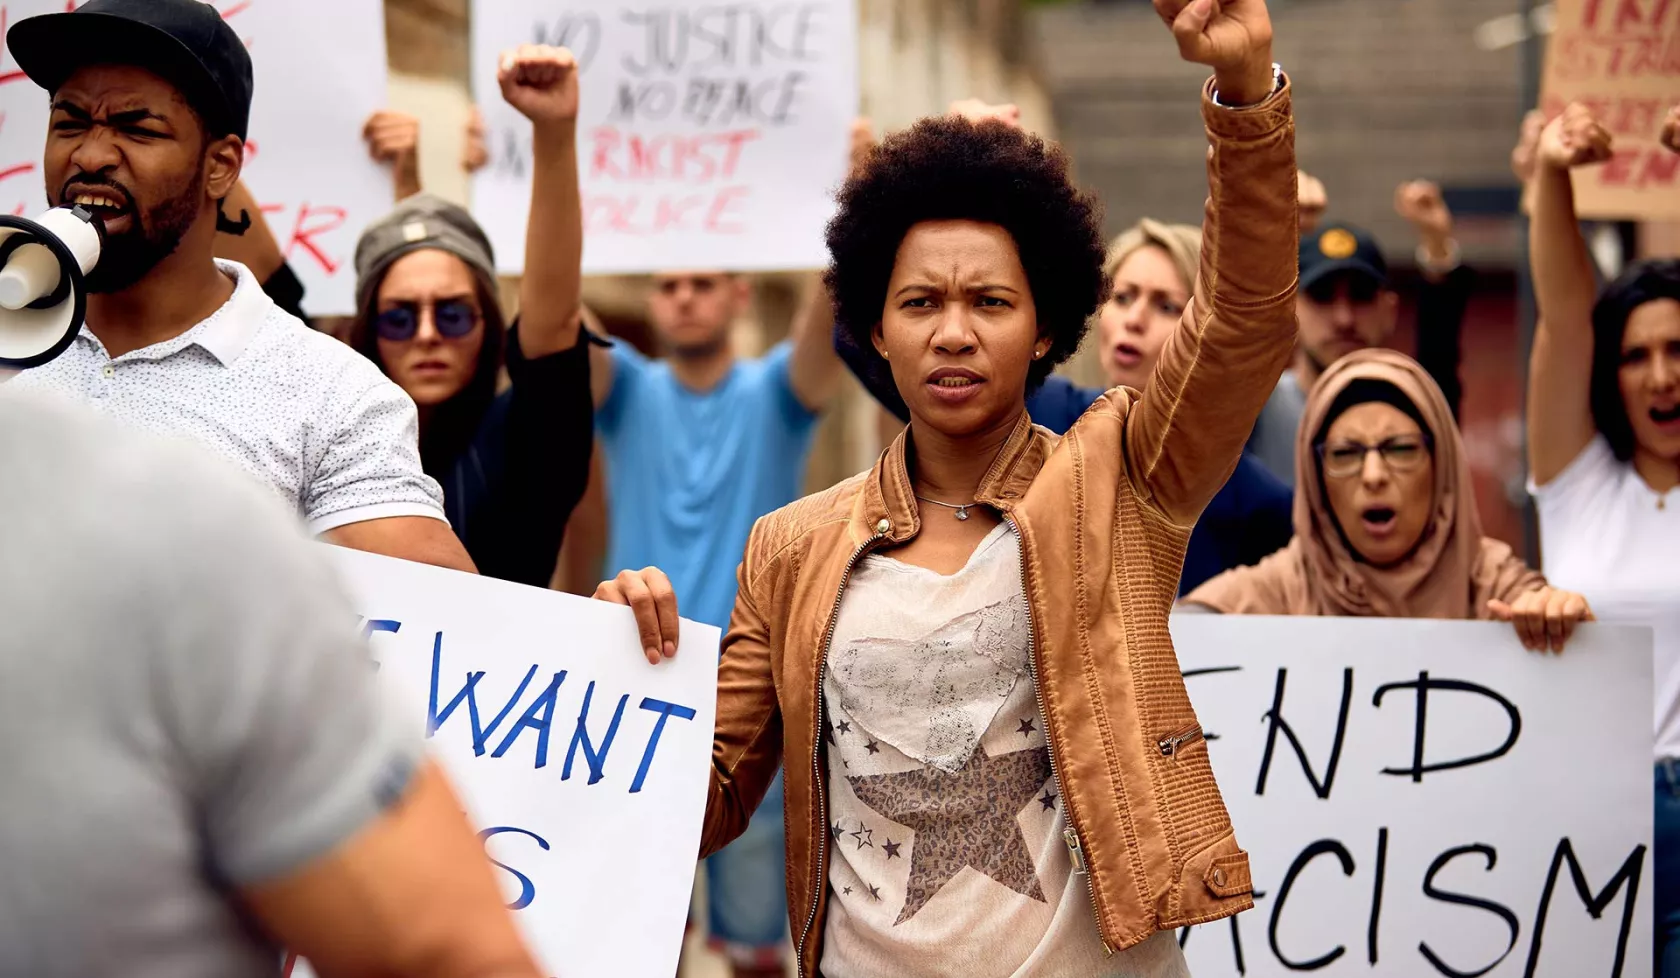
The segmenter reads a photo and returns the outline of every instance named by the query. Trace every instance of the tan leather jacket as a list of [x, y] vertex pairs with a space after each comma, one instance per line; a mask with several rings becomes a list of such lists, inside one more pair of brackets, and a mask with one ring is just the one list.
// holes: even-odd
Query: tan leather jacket
[[[1072, 865], [1087, 879], [1102, 939], [1111, 951], [1131, 947], [1157, 931], [1216, 919], [1251, 907], [1251, 874], [1220, 797], [1171, 642], [1168, 621], [1192, 524], [1232, 471], [1255, 419], [1293, 351], [1297, 243], [1296, 176], [1288, 85], [1263, 104], [1238, 110], [1217, 107], [1204, 95], [1210, 182], [1199, 279], [1181, 327], [1167, 342], [1146, 395], [1120, 388], [1106, 394], [1060, 440], [1023, 417], [978, 488], [977, 499], [1002, 513], [1019, 538], [1031, 626], [1030, 664], [1068, 822]], [[803, 975], [816, 975], [827, 896], [827, 800], [821, 751], [822, 672], [848, 575], [863, 554], [913, 539], [920, 529], [902, 434], [871, 471], [768, 515], [754, 526], [739, 573], [739, 591], [720, 669], [712, 780], [702, 844], [708, 854], [740, 835], [785, 756], [787, 903]]]

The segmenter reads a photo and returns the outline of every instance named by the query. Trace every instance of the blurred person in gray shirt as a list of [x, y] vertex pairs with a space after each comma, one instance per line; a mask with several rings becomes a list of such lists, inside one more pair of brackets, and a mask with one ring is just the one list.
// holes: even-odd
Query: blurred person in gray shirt
[[460, 804], [419, 738], [387, 705], [351, 609], [336, 591], [323, 549], [305, 540], [294, 516], [247, 478], [187, 444], [171, 444], [0, 384], [0, 813], [0, 975], [39, 978], [238, 978], [279, 974], [282, 946], [309, 958], [322, 978], [349, 975], [537, 977]]

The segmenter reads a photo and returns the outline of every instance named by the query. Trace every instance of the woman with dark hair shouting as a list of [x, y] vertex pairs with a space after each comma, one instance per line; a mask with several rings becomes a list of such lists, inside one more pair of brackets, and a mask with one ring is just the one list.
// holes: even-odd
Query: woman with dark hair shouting
[[[848, 978], [910, 974], [1180, 978], [1188, 973], [1171, 929], [1232, 915], [1252, 905], [1250, 870], [1216, 786], [1166, 626], [1187, 541], [1198, 514], [1223, 483], [1293, 346], [1297, 210], [1290, 89], [1271, 59], [1271, 27], [1264, 0], [1155, 0], [1186, 59], [1215, 69], [1202, 98], [1210, 189], [1196, 291], [1143, 394], [1112, 390], [1060, 438], [1031, 425], [1024, 399], [1078, 344], [1105, 290], [1103, 242], [1094, 200], [1071, 185], [1063, 152], [1002, 122], [931, 118], [887, 139], [845, 184], [828, 235], [837, 323], [868, 352], [866, 380], [893, 387], [909, 408], [910, 424], [870, 471], [763, 518], [749, 538], [720, 668], [712, 782], [702, 847], [711, 852], [741, 832], [785, 754], [788, 896], [801, 974]], [[596, 596], [633, 607], [650, 660], [675, 653], [677, 601], [662, 573], [650, 568], [603, 584]]]
[[1591, 259], [1577, 227], [1570, 169], [1610, 159], [1611, 135], [1583, 105], [1573, 105], [1543, 128], [1533, 159], [1530, 254], [1539, 318], [1532, 354], [1527, 418], [1531, 488], [1537, 504], [1545, 569], [1552, 582], [1586, 594], [1601, 620], [1654, 627], [1655, 839], [1657, 960], [1664, 978], [1680, 978], [1680, 676], [1680, 491], [1680, 319], [1680, 261], [1638, 261], [1598, 293]]

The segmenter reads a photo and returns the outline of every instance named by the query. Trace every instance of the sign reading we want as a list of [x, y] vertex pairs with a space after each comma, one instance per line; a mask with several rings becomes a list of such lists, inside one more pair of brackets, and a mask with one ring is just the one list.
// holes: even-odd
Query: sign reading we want
[[1200, 978], [1285, 975], [1614, 978], [1649, 975], [1652, 967], [1652, 659], [1650, 629], [1587, 625], [1560, 656], [1524, 652], [1508, 624], [1350, 618], [1272, 618], [1177, 615], [1172, 628], [1188, 688], [1208, 739], [1179, 749], [1208, 751], [1240, 843], [1250, 853], [1257, 907], [1249, 913], [1180, 933], [1192, 972]]
[[531, 126], [500, 98], [496, 79], [498, 54], [521, 43], [568, 46], [579, 59], [581, 92], [578, 149], [585, 229], [584, 271], [593, 275], [684, 268], [771, 270], [819, 267], [827, 263], [822, 234], [848, 163], [849, 126], [857, 107], [856, 14], [852, 0], [474, 0], [472, 86], [485, 119], [490, 162], [473, 180], [473, 211], [492, 239], [501, 271], [517, 274], [521, 265], [530, 195]]
[[[349, 314], [355, 308], [353, 253], [361, 229], [391, 208], [393, 191], [389, 173], [370, 160], [360, 134], [366, 118], [386, 103], [387, 73], [382, 0], [216, 0], [212, 4], [245, 42], [253, 60], [254, 94], [242, 179], [255, 195], [286, 259], [305, 287], [305, 309], [311, 315]], [[46, 208], [42, 163], [49, 118], [49, 97], [22, 73], [8, 51], [0, 55], [0, 212], [31, 217]], [[79, 0], [0, 0], [0, 33], [24, 17], [74, 9]]]
[[[447, 771], [477, 828], [523, 936], [547, 975], [667, 978], [676, 973], [693, 882], [711, 767], [719, 630], [684, 620], [680, 632], [681, 654], [655, 667], [646, 663], [629, 610], [587, 599], [341, 548], [331, 548], [332, 559], [363, 617], [361, 626], [378, 661], [382, 681]], [[313, 976], [305, 961], [286, 961], [287, 978]]]

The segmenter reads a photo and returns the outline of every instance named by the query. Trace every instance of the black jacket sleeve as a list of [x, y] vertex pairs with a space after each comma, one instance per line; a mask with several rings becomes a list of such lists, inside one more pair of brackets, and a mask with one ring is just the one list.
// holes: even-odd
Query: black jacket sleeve
[[590, 389], [589, 340], [582, 330], [574, 348], [534, 359], [526, 359], [519, 346], [517, 322], [508, 334], [507, 365], [512, 387], [499, 397], [464, 463], [477, 468], [485, 498], [470, 506], [470, 525], [457, 528], [471, 557], [483, 575], [539, 587], [549, 586], [569, 519], [588, 483], [593, 437], [593, 403]]
[[1476, 281], [1475, 272], [1461, 263], [1438, 282], [1425, 279], [1419, 294], [1417, 313], [1417, 360], [1441, 388], [1456, 421], [1459, 417], [1462, 395], [1460, 368], [1462, 356], [1462, 331], [1468, 303]]

